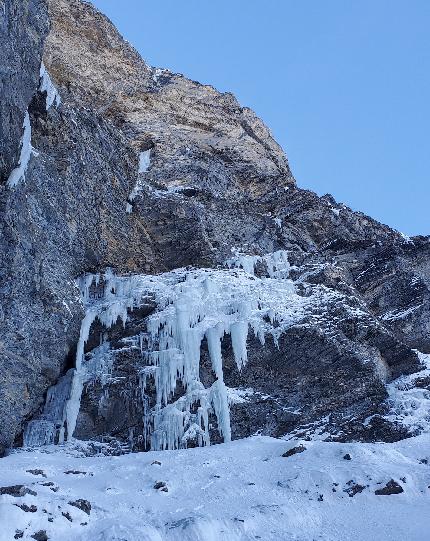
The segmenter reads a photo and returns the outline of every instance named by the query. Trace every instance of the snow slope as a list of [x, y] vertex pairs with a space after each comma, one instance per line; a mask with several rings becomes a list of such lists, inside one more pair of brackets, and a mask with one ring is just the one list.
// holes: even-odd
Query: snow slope
[[[430, 537], [430, 434], [424, 434], [395, 444], [372, 444], [287, 441], [258, 437], [202, 448], [111, 456], [84, 457], [89, 444], [75, 443], [18, 452], [0, 460], [0, 487], [22, 484], [38, 494], [20, 496], [0, 495], [0, 541], [10, 541], [17, 535], [26, 540], [40, 531], [38, 539], [67, 541], [240, 541], [260, 539], [266, 541], [374, 541], [426, 541]], [[392, 479], [404, 489], [403, 493], [390, 495], [374, 495]], [[69, 503], [81, 499], [91, 502], [91, 515]], [[282, 454], [301, 443], [305, 445], [305, 451], [284, 458]], [[167, 491], [154, 488], [156, 482], [165, 483]], [[27, 504], [24, 510], [16, 505]], [[352, 459], [343, 458], [348, 453]]]

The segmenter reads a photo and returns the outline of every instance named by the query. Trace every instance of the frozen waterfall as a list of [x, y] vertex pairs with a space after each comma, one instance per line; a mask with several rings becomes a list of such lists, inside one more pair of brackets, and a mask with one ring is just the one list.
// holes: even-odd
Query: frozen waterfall
[[[240, 371], [247, 363], [247, 339], [250, 331], [263, 343], [267, 334], [271, 334], [275, 341], [284, 330], [300, 317], [307, 299], [296, 294], [293, 284], [287, 277], [289, 266], [286, 252], [277, 252], [257, 258], [267, 266], [267, 277], [257, 277], [253, 275], [255, 256], [245, 256], [228, 262], [229, 269], [181, 269], [159, 275], [116, 276], [110, 270], [102, 275], [86, 275], [78, 281], [86, 313], [82, 322], [76, 357], [76, 366], [49, 391], [44, 411], [39, 419], [30, 422], [25, 432], [24, 443], [29, 446], [70, 440], [75, 430], [83, 387], [94, 374], [94, 363], [89, 362], [92, 354], [85, 355], [84, 350], [93, 323], [96, 319], [108, 329], [120, 319], [125, 324], [131, 310], [144, 304], [149, 297], [155, 301], [157, 308], [146, 320], [146, 332], [139, 337], [142, 356], [140, 395], [144, 401], [147, 384], [150, 379], [155, 383], [155, 406], [145, 409], [143, 437], [152, 450], [186, 447], [191, 440], [197, 441], [198, 445], [210, 445], [209, 416], [214, 415], [217, 421], [218, 430], [225, 442], [231, 439], [230, 416], [227, 387], [224, 382], [221, 342], [225, 335], [230, 335], [235, 362]], [[209, 388], [205, 388], [199, 377], [201, 345], [206, 340], [215, 381]], [[103, 294], [96, 298], [90, 292], [103, 284]], [[108, 347], [97, 352], [100, 370], [100, 358], [108, 355]], [[176, 399], [179, 382], [184, 394]]]

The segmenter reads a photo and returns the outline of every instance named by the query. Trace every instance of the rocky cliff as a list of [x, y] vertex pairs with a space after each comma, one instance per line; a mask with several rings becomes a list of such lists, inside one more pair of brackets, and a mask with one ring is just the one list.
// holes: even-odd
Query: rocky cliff
[[420, 430], [410, 413], [414, 408], [399, 381], [420, 389], [424, 400], [429, 378], [420, 377], [422, 353], [430, 353], [430, 237], [409, 238], [335, 201], [331, 196], [320, 197], [297, 187], [284, 154], [260, 119], [232, 96], [165, 70], [150, 67], [91, 4], [79, 0], [5, 0], [0, 15], [2, 68], [0, 118], [1, 291], [0, 394], [0, 446], [20, 445], [25, 430], [28, 444], [48, 443], [72, 437], [113, 442], [121, 449], [145, 449], [195, 445], [258, 433], [273, 435], [324, 433], [327, 439], [396, 441]]

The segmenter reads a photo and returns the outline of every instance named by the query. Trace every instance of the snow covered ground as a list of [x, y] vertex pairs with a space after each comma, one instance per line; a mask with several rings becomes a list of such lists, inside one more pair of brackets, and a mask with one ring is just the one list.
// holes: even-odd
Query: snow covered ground
[[[85, 457], [79, 450], [84, 444], [69, 443], [65, 445], [18, 452], [0, 460], [0, 487], [23, 486], [0, 491], [13, 493], [0, 496], [0, 541], [9, 541], [15, 538], [64, 541], [239, 541], [260, 539], [266, 541], [374, 541], [427, 541], [430, 537], [430, 434], [425, 434], [393, 444], [375, 444], [286, 441], [263, 437], [256, 437], [203, 448], [122, 455]], [[375, 491], [384, 487], [393, 479], [404, 492], [388, 495], [375, 495]], [[288, 450], [301, 444], [307, 449], [287, 457], [281, 456]]]

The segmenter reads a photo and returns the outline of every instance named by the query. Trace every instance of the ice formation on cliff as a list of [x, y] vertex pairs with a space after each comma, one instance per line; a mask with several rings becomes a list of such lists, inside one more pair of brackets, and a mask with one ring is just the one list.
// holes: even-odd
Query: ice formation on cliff
[[23, 135], [21, 139], [21, 151], [18, 165], [11, 173], [8, 179], [7, 184], [9, 188], [15, 188], [21, 181], [25, 180], [26, 171], [32, 155], [37, 155], [37, 153], [31, 144], [31, 127], [29, 114], [27, 110], [24, 117], [23, 128]]
[[40, 79], [39, 92], [46, 92], [46, 110], [49, 110], [54, 103], [57, 108], [61, 102], [61, 98], [46, 69], [42, 61], [40, 69]]
[[[89, 336], [92, 323], [97, 319], [108, 329], [120, 319], [125, 325], [130, 310], [142, 305], [151, 298], [158, 308], [146, 318], [146, 332], [140, 336], [142, 363], [140, 391], [144, 398], [148, 379], [154, 379], [156, 392], [155, 406], [146, 410], [144, 420], [145, 430], [143, 435], [151, 450], [186, 447], [190, 439], [207, 446], [210, 442], [209, 415], [215, 415], [220, 435], [228, 442], [231, 437], [228, 391], [224, 381], [221, 342], [225, 335], [230, 335], [235, 361], [239, 370], [247, 363], [247, 335], [250, 331], [264, 344], [266, 335], [271, 334], [276, 344], [281, 333], [293, 323], [303, 318], [307, 304], [316, 300], [298, 295], [291, 280], [287, 278], [289, 266], [286, 252], [277, 252], [264, 256], [240, 256], [229, 261], [230, 269], [181, 269], [159, 275], [116, 276], [110, 270], [103, 275], [86, 275], [78, 281], [86, 313], [82, 323], [76, 358], [76, 367], [69, 376], [70, 387], [50, 392], [63, 403], [53, 408], [48, 400], [41, 418], [40, 434], [37, 429], [37, 420], [33, 421], [26, 430], [25, 445], [42, 445], [49, 439], [59, 441], [72, 438], [75, 429], [83, 386], [99, 371], [103, 372], [101, 359], [108, 354], [108, 348], [85, 355], [84, 348]], [[211, 387], [205, 388], [199, 377], [201, 343], [206, 339], [213, 372], [216, 378]], [[267, 276], [257, 277], [252, 274], [256, 261], [265, 262]], [[103, 295], [101, 299], [90, 298], [90, 288], [103, 283]], [[46, 423], [52, 420], [52, 437], [46, 437]], [[176, 399], [179, 382], [184, 391], [183, 395]], [[53, 420], [52, 409], [59, 415]]]
[[133, 189], [128, 198], [128, 201], [126, 205], [126, 212], [131, 214], [132, 210], [132, 205], [131, 203], [136, 197], [142, 189], [142, 181], [139, 175], [146, 173], [150, 166], [150, 157], [151, 151], [149, 148], [148, 150], [141, 152], [139, 156], [139, 167], [138, 172], [139, 176], [137, 181]]

